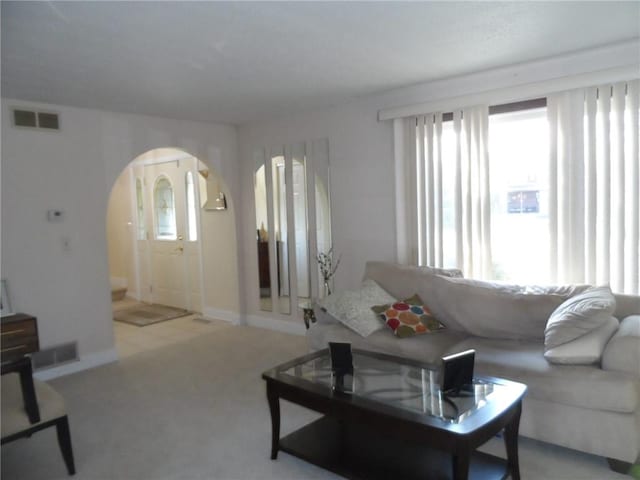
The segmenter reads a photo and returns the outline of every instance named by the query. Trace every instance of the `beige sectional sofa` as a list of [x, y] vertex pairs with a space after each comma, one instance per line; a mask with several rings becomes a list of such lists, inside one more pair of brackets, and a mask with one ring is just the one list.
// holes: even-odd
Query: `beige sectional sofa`
[[528, 387], [521, 419], [520, 433], [524, 436], [605, 457], [616, 462], [634, 463], [640, 454], [640, 296], [614, 295], [616, 306], [613, 315], [617, 319], [605, 334], [602, 356], [591, 364], [554, 364], [545, 359], [545, 329], [549, 317], [560, 304], [586, 290], [589, 286], [539, 287], [496, 284], [446, 276], [453, 272], [381, 262], [368, 262], [364, 279], [372, 279], [395, 298], [402, 299], [418, 294], [433, 313], [448, 328], [435, 333], [402, 338], [395, 337], [386, 327], [364, 338], [317, 306], [315, 310], [317, 321], [306, 333], [310, 348], [314, 350], [325, 348], [330, 341], [347, 341], [355, 347], [413, 358], [437, 365], [443, 355], [471, 348], [476, 350], [476, 373], [501, 377], [525, 383]]

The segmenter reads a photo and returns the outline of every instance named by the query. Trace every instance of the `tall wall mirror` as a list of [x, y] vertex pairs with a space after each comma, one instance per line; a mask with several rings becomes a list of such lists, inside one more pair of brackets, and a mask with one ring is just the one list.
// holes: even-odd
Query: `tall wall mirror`
[[261, 310], [284, 314], [295, 314], [302, 306], [307, 306], [312, 298], [317, 298], [323, 294], [322, 283], [316, 260], [318, 252], [326, 252], [331, 245], [329, 182], [329, 152], [328, 139], [307, 142], [303, 142], [276, 149], [255, 151], [256, 168], [254, 178], [256, 222], [256, 239], [258, 259], [258, 279]]

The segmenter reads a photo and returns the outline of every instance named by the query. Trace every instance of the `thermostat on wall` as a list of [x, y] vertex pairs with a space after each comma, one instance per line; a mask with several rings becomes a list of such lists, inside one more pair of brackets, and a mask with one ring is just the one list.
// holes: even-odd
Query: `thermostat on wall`
[[47, 211], [47, 220], [50, 222], [60, 222], [62, 221], [64, 216], [64, 212], [61, 210], [52, 209]]

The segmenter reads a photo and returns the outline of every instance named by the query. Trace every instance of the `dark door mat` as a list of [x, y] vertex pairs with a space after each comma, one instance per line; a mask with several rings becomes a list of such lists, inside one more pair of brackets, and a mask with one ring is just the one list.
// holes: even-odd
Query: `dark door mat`
[[138, 305], [117, 311], [113, 313], [113, 320], [134, 325], [141, 327], [146, 326], [160, 322], [177, 318], [188, 315], [192, 313], [186, 310], [158, 304], [151, 304], [147, 305]]

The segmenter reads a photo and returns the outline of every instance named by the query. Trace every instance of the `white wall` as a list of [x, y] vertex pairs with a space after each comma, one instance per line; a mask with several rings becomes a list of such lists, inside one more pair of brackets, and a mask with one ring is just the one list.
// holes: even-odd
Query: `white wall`
[[[337, 272], [335, 285], [337, 290], [355, 287], [361, 279], [366, 261], [371, 259], [392, 261], [396, 259], [394, 166], [392, 121], [378, 122], [378, 110], [435, 101], [441, 99], [512, 87], [523, 87], [527, 84], [600, 70], [639, 64], [640, 45], [637, 41], [596, 50], [519, 65], [391, 91], [384, 94], [364, 97], [355, 101], [330, 108], [243, 126], [239, 130], [240, 157], [243, 165], [242, 176], [243, 213], [246, 218], [255, 218], [253, 203], [253, 152], [255, 148], [276, 146], [312, 139], [328, 137], [330, 147], [330, 171], [333, 241], [336, 252], [343, 254], [342, 262]], [[248, 220], [244, 225], [243, 243], [245, 262], [243, 270], [249, 314], [258, 313], [258, 299], [254, 224]]]
[[[37, 316], [42, 347], [78, 339], [80, 355], [85, 359], [113, 351], [113, 340], [106, 235], [107, 205], [111, 189], [119, 174], [132, 159], [155, 147], [172, 147], [184, 149], [218, 171], [226, 179], [232, 201], [238, 196], [237, 139], [235, 127], [173, 120], [51, 105], [42, 105], [18, 100], [2, 99], [2, 259], [2, 277], [9, 281], [14, 309]], [[13, 106], [40, 108], [60, 113], [61, 132], [45, 132], [14, 128], [11, 124], [9, 108]], [[64, 209], [65, 219], [60, 223], [47, 223], [46, 211], [52, 208]], [[70, 239], [68, 252], [63, 247], [64, 238]]]

